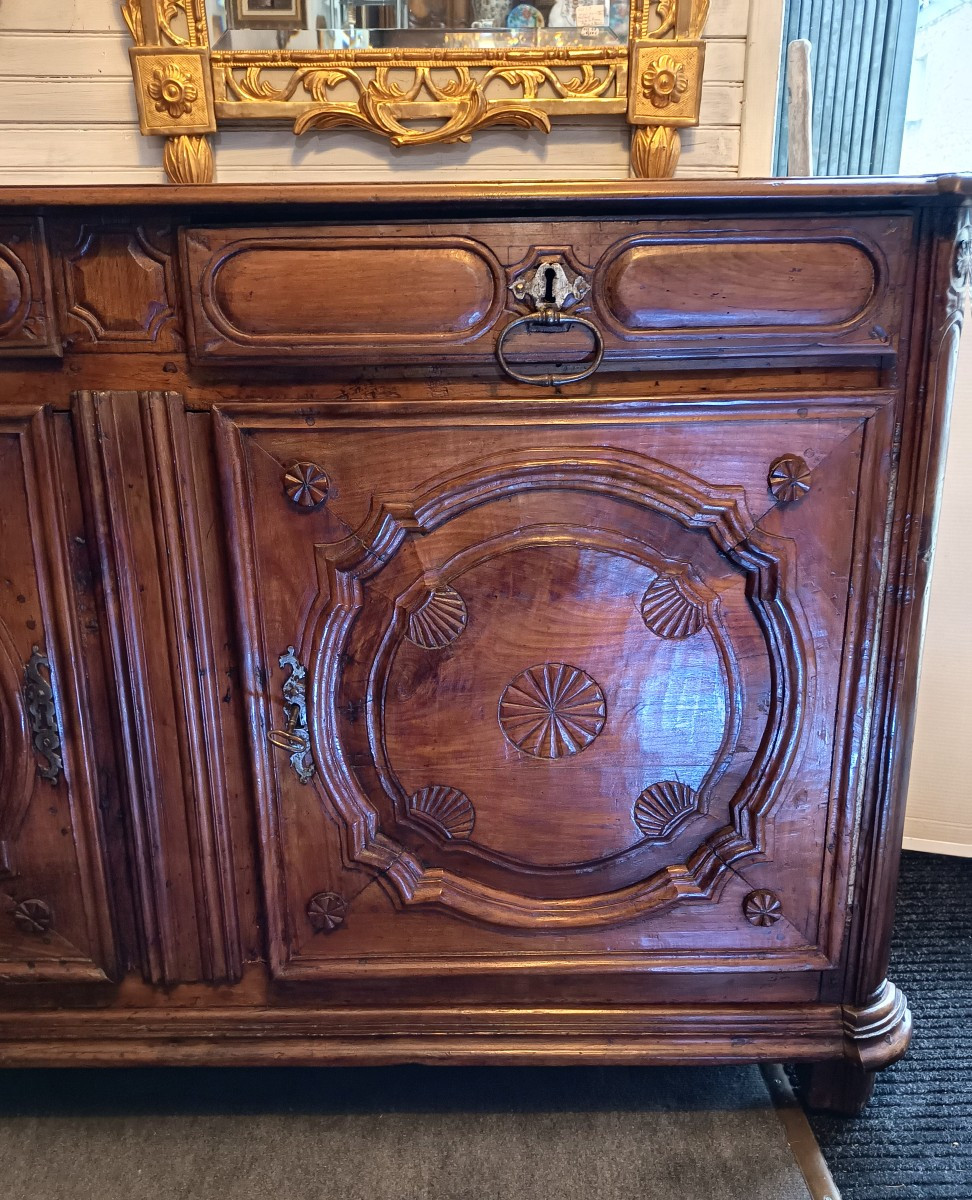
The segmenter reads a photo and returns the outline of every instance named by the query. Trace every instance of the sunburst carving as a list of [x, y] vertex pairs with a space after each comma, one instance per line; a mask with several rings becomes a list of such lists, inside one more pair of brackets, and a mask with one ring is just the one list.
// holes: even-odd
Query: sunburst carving
[[318, 508], [326, 502], [330, 488], [330, 482], [326, 472], [315, 463], [307, 462], [296, 462], [283, 473], [283, 484], [285, 493], [296, 507], [310, 510]]
[[549, 663], [529, 668], [514, 678], [501, 695], [498, 717], [503, 734], [519, 750], [534, 757], [555, 759], [579, 753], [592, 743], [604, 727], [606, 716], [606, 702], [601, 688], [586, 672], [569, 664]]
[[782, 919], [782, 905], [780, 899], [774, 892], [760, 889], [749, 893], [745, 898], [743, 904], [743, 911], [746, 918], [752, 925], [762, 928], [770, 928]]
[[466, 627], [468, 616], [466, 605], [460, 593], [451, 586], [441, 585], [431, 590], [422, 605], [408, 616], [407, 639], [425, 649], [441, 649], [455, 641]]
[[644, 592], [641, 604], [641, 616], [647, 628], [661, 638], [672, 640], [681, 640], [698, 634], [706, 623], [706, 606], [689, 592], [685, 583], [677, 575], [660, 573]]
[[340, 894], [332, 892], [323, 892], [313, 895], [309, 901], [306, 909], [309, 922], [316, 933], [332, 933], [343, 924], [346, 918], [348, 910], [348, 902]]
[[768, 475], [768, 488], [774, 498], [782, 504], [790, 504], [801, 498], [810, 491], [812, 482], [811, 471], [805, 460], [797, 455], [782, 455], [771, 464]]
[[467, 796], [458, 789], [441, 786], [429, 786], [416, 792], [407, 800], [408, 813], [421, 823], [431, 826], [439, 834], [450, 839], [465, 839], [471, 835], [475, 824], [475, 810]]
[[677, 781], [663, 781], [654, 784], [644, 790], [634, 805], [633, 816], [635, 823], [645, 836], [656, 841], [668, 840], [683, 824], [700, 811], [697, 793], [689, 786]]

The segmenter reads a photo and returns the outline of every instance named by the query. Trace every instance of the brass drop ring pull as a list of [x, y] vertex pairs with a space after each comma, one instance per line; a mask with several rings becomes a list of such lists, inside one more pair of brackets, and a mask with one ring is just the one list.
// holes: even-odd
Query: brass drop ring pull
[[[530, 315], [517, 318], [504, 329], [497, 342], [496, 355], [501, 367], [506, 374], [516, 381], [537, 386], [558, 386], [581, 381], [589, 377], [599, 368], [604, 356], [604, 340], [596, 325], [582, 317], [565, 315], [555, 310], [548, 310], [538, 315]], [[592, 336], [595, 349], [594, 357], [579, 370], [572, 373], [554, 374], [525, 374], [514, 369], [506, 358], [505, 345], [510, 334], [519, 327], [524, 326], [532, 331], [547, 334], [565, 331], [575, 324], [588, 330]]]

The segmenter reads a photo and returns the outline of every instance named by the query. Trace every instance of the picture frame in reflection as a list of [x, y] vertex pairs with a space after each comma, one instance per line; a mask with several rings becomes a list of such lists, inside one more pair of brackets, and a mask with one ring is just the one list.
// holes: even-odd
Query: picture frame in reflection
[[231, 27], [241, 29], [304, 29], [307, 25], [307, 0], [227, 0]]

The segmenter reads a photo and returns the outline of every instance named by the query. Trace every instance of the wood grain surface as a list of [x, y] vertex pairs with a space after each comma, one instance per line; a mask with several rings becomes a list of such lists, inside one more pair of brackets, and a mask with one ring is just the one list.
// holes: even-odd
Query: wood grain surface
[[[905, 1051], [911, 1028], [906, 999], [885, 979], [929, 550], [970, 249], [967, 180], [584, 191], [580, 188], [324, 191], [227, 192], [217, 220], [214, 191], [0, 191], [0, 284], [0, 1064], [187, 1063], [805, 1061], [817, 1101], [850, 1112], [865, 1102], [874, 1072]], [[495, 357], [506, 324], [532, 314], [525, 284], [557, 263], [607, 351], [600, 371], [565, 387], [514, 383]], [[586, 354], [534, 330], [519, 359]], [[41, 299], [35, 339], [23, 335], [26, 287]]]

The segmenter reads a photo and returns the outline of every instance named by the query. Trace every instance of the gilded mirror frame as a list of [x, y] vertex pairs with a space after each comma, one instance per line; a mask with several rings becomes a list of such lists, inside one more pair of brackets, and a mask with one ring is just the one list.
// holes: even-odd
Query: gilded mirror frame
[[632, 0], [628, 45], [600, 46], [340, 50], [255, 52], [211, 49], [204, 0], [123, 0], [122, 13], [135, 44], [130, 51], [142, 134], [164, 137], [163, 165], [170, 181], [186, 184], [212, 182], [215, 173], [210, 135], [225, 126], [273, 122], [290, 123], [296, 134], [345, 126], [370, 131], [400, 147], [467, 141], [477, 130], [503, 124], [550, 131], [551, 119], [599, 114], [625, 114], [632, 129], [631, 166], [636, 177], [663, 179], [673, 175], [680, 151], [679, 129], [699, 124], [704, 48], [702, 35], [710, 0]]

